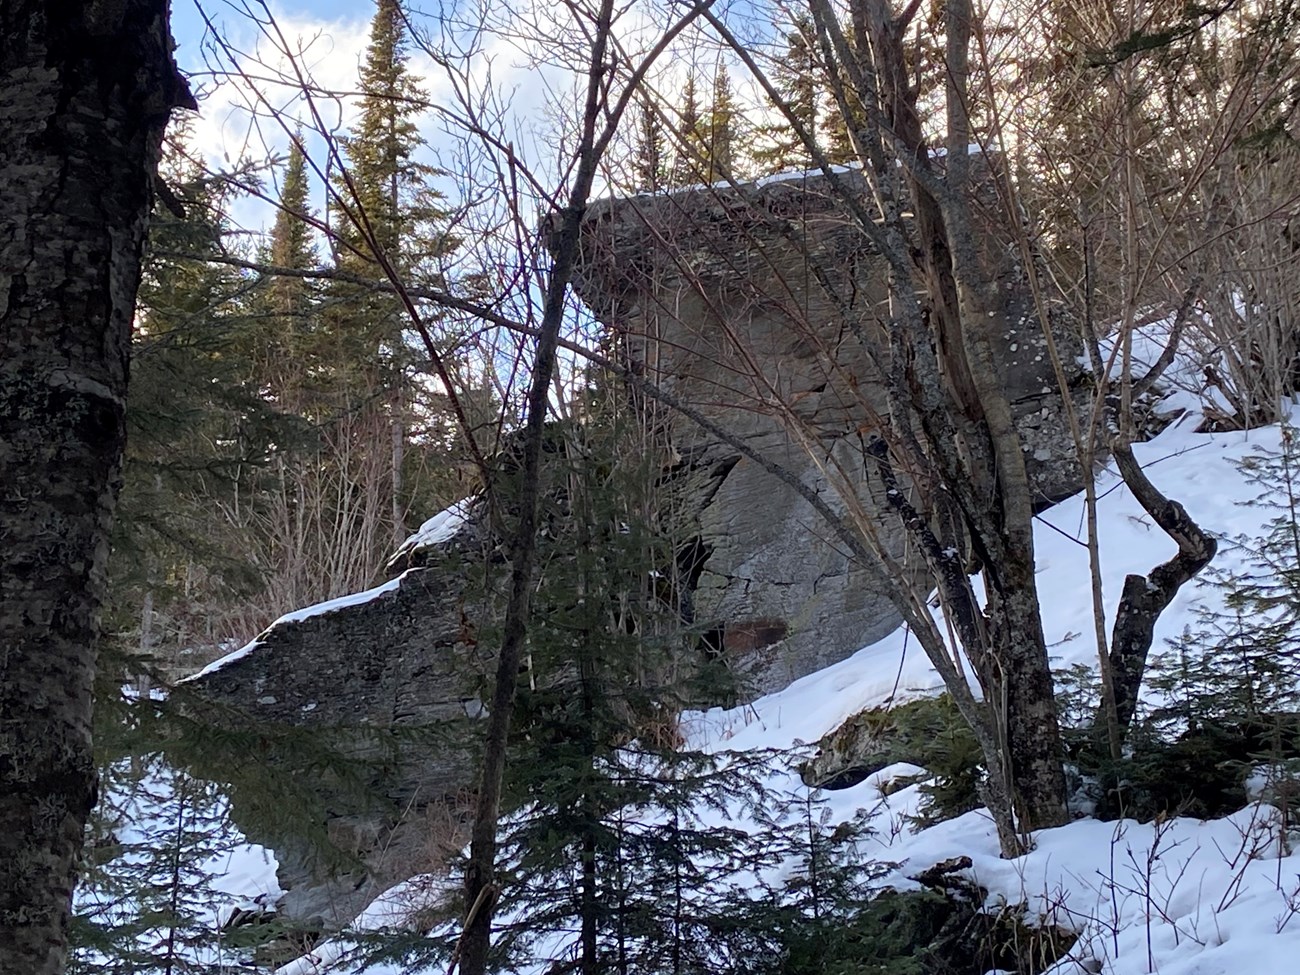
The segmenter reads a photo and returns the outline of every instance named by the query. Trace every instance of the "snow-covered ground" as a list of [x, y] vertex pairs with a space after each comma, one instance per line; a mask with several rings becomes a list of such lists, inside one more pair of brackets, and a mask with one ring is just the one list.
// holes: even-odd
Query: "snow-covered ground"
[[[120, 950], [128, 948], [156, 961], [159, 972], [170, 965], [208, 971], [230, 961], [224, 930], [233, 913], [269, 913], [282, 894], [276, 878], [276, 862], [270, 850], [249, 843], [228, 818], [228, 800], [210, 783], [200, 782], [170, 768], [160, 755], [122, 761], [104, 777], [100, 813], [111, 817], [110, 833], [121, 852], [82, 881], [74, 894], [74, 911], [89, 925], [93, 925]], [[90, 941], [76, 951], [75, 971], [120, 971], [122, 958], [106, 958]]]
[[[902, 889], [915, 884], [908, 876], [956, 855], [971, 857], [970, 878], [989, 891], [990, 905], [1020, 903], [1081, 935], [1080, 942], [1052, 974], [1101, 971], [1113, 975], [1231, 975], [1288, 971], [1300, 952], [1300, 856], [1291, 852], [1293, 837], [1279, 836], [1274, 810], [1254, 805], [1220, 821], [1170, 820], [1157, 824], [1084, 820], [1037, 834], [1034, 851], [1013, 861], [1000, 858], [992, 823], [977, 811], [921, 830], [905, 822], [920, 800], [919, 786], [883, 791], [881, 783], [915, 768], [885, 769], [856, 786], [824, 796], [833, 815], [844, 821], [868, 809], [878, 858], [899, 865], [886, 881]], [[744, 707], [683, 715], [683, 727], [693, 745], [716, 752], [796, 748], [816, 740], [862, 709], [937, 691], [940, 683], [914, 641], [902, 630], [838, 663]], [[1259, 448], [1274, 450], [1281, 444], [1279, 427], [1229, 434], [1197, 434], [1192, 414], [1135, 451], [1153, 482], [1219, 537], [1257, 536], [1268, 513], [1240, 503], [1258, 495], [1236, 466]], [[1056, 662], [1062, 667], [1095, 661], [1082, 498], [1060, 504], [1040, 517], [1035, 536], [1044, 627]], [[1098, 485], [1104, 592], [1112, 613], [1125, 574], [1146, 572], [1175, 553], [1174, 545], [1149, 519], [1113, 472], [1103, 472]], [[1220, 598], [1212, 589], [1188, 585], [1159, 621], [1156, 649], [1192, 622], [1196, 605]], [[390, 892], [356, 923], [363, 929], [402, 924], [403, 904], [419, 880]], [[281, 969], [281, 975], [312, 975], [324, 971], [359, 971], [354, 966], [330, 967], [342, 953], [339, 945], [324, 945], [313, 955]], [[770, 786], [795, 793], [804, 788], [795, 773], [774, 762]], [[1215, 564], [1226, 569], [1242, 556], [1225, 544]], [[367, 970], [375, 975], [398, 971], [381, 966]]]

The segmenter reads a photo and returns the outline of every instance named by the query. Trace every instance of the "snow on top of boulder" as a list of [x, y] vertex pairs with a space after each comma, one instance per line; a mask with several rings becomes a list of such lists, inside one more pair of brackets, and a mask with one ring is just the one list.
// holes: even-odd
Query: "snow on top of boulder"
[[383, 595], [399, 588], [403, 580], [411, 570], [407, 570], [397, 577], [371, 589], [342, 596], [295, 610], [280, 616], [257, 637], [242, 647], [210, 663], [197, 673], [185, 678], [181, 682], [195, 680], [209, 675], [249, 655], [263, 644], [267, 635], [275, 628], [285, 624], [301, 622], [310, 618], [331, 613], [370, 602]]
[[468, 522], [470, 514], [471, 499], [463, 499], [436, 514], [424, 522], [417, 531], [411, 534], [396, 551], [390, 560], [390, 564], [400, 556], [448, 541], [455, 537]]
[[[791, 168], [750, 179], [732, 178], [705, 183], [701, 182], [637, 193], [629, 197], [633, 199], [668, 196], [705, 190], [726, 190], [734, 187], [759, 189], [773, 184], [798, 181], [817, 181], [828, 174], [839, 175], [862, 171], [862, 162], [854, 160], [847, 163], [831, 164], [824, 168], [817, 166]], [[984, 145], [972, 143], [967, 146], [967, 155], [980, 155], [999, 152], [996, 144]], [[944, 159], [948, 153], [947, 146], [932, 146], [926, 151], [930, 159]], [[894, 166], [901, 167], [904, 161], [896, 158]], [[615, 199], [622, 198], [615, 194]]]

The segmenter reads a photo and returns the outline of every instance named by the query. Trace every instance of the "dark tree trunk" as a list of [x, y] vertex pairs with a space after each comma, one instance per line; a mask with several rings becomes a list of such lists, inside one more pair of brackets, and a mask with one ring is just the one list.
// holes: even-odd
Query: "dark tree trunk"
[[1021, 830], [1026, 832], [1061, 825], [1069, 820], [1054, 686], [1041, 623], [1040, 608], [1032, 576], [1032, 561], [1008, 584], [1007, 591], [990, 598], [990, 616], [993, 621], [990, 654], [998, 659], [992, 665], [1003, 673], [997, 687], [1002, 700], [992, 702], [1004, 735], [1013, 797]]
[[1113, 713], [1121, 736], [1126, 735], [1134, 715], [1157, 620], [1183, 586], [1211, 562], [1217, 551], [1217, 541], [1192, 520], [1182, 505], [1165, 497], [1149, 480], [1135, 458], [1130, 445], [1123, 441], [1112, 444], [1112, 451], [1126, 485], [1151, 517], [1180, 547], [1173, 558], [1157, 566], [1146, 576], [1131, 574], [1126, 577], [1113, 628], [1109, 658], [1115, 702], [1113, 708], [1105, 701], [1098, 722], [1100, 727], [1108, 713]]
[[91, 752], [91, 693], [108, 536], [124, 440], [124, 411], [130, 335], [153, 172], [170, 107], [189, 97], [172, 64], [166, 0], [119, 0], [112, 2], [0, 0], [0, 404], [0, 972], [44, 975], [63, 971], [75, 865], [97, 786]]

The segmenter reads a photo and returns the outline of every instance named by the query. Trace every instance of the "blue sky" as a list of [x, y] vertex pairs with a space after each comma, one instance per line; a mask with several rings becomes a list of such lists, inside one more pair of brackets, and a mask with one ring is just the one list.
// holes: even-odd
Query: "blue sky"
[[[237, 2], [233, 5], [225, 0], [173, 0], [172, 15], [172, 32], [179, 46], [177, 56], [182, 65], [192, 62], [191, 54], [196, 51], [204, 31], [203, 17], [199, 13], [200, 5], [213, 21], [229, 24], [241, 21], [244, 16]], [[274, 13], [299, 21], [335, 22], [340, 21], [366, 21], [373, 14], [374, 4], [368, 0], [318, 0], [308, 3], [295, 0], [270, 4]]]
[[[227, 168], [242, 159], [256, 161], [285, 156], [295, 119], [309, 120], [300, 87], [266, 81], [287, 63], [279, 47], [300, 52], [295, 59], [321, 91], [341, 94], [316, 100], [324, 130], [345, 132], [356, 115], [356, 71], [364, 56], [370, 21], [375, 8], [373, 0], [268, 0], [275, 25], [272, 37], [256, 20], [267, 20], [267, 9], [257, 0], [173, 0], [173, 32], [178, 45], [177, 59], [201, 102], [191, 144], [215, 169]], [[550, 183], [558, 163], [567, 158], [558, 144], [578, 107], [572, 86], [582, 81], [555, 62], [559, 55], [536, 44], [549, 32], [572, 31], [571, 18], [562, 6], [545, 0], [523, 0], [533, 11], [523, 30], [489, 31], [478, 38], [481, 47], [459, 83], [475, 103], [488, 96], [487, 116], [501, 113], [495, 124], [501, 144], [510, 143], [527, 166]], [[430, 163], [468, 175], [462, 138], [450, 135], [434, 110], [422, 122]], [[451, 80], [425, 55], [412, 46], [410, 67], [435, 105], [456, 107]], [[655, 0], [637, 12], [635, 4], [621, 26], [630, 53], [655, 37], [651, 22], [666, 12]], [[232, 56], [213, 56], [213, 38], [205, 27], [205, 16], [215, 24], [217, 34], [237, 51], [233, 60], [253, 65], [254, 84], [242, 84], [228, 76]], [[271, 222], [270, 207], [241, 203], [235, 207], [235, 221], [251, 231]], [[686, 62], [681, 51], [664, 58], [661, 84], [670, 92], [678, 86]], [[414, 20], [430, 27], [437, 21], [418, 12], [421, 5], [436, 12], [453, 7], [451, 0], [413, 0]], [[325, 142], [308, 134], [308, 153], [322, 159]], [[325, 188], [317, 186], [315, 206], [323, 210]], [[484, 8], [493, 16], [503, 14], [503, 8]], [[705, 51], [704, 60], [711, 63], [715, 55]], [[268, 65], [256, 65], [259, 53]]]
[[[290, 140], [282, 125], [264, 116], [257, 120], [250, 111], [250, 87], [238, 85], [221, 75], [230, 65], [212, 54], [213, 44], [205, 23], [205, 15], [245, 62], [248, 55], [274, 50], [249, 12], [265, 20], [265, 11], [256, 0], [173, 0], [172, 23], [178, 65], [188, 75], [201, 107], [192, 127], [191, 145], [216, 169], [226, 168], [244, 158], [256, 162], [285, 155]], [[301, 62], [323, 88], [346, 93], [356, 89], [356, 70], [363, 57], [374, 4], [369, 0], [321, 0], [308, 4], [298, 0], [274, 1], [269, 8], [288, 45], [306, 51]], [[263, 80], [270, 71], [259, 71], [258, 88], [273, 106], [295, 117], [305, 118], [304, 103], [294, 87], [266, 84]], [[270, 206], [247, 200], [236, 203], [232, 217], [242, 228], [256, 230], [274, 219]], [[356, 107], [352, 99], [321, 103], [328, 126], [345, 129]], [[323, 158], [323, 141], [308, 136], [309, 152]], [[324, 202], [323, 188], [318, 186], [316, 205], [320, 209]]]

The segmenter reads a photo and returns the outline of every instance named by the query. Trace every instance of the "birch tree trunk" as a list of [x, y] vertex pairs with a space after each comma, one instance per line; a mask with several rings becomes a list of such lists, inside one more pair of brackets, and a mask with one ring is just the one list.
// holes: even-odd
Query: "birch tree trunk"
[[97, 791], [91, 748], [91, 693], [108, 536], [124, 441], [124, 411], [130, 336], [153, 173], [169, 109], [192, 100], [172, 64], [166, 0], [0, 0], [0, 367], [0, 972], [42, 975], [64, 971], [71, 896], [84, 825]]

